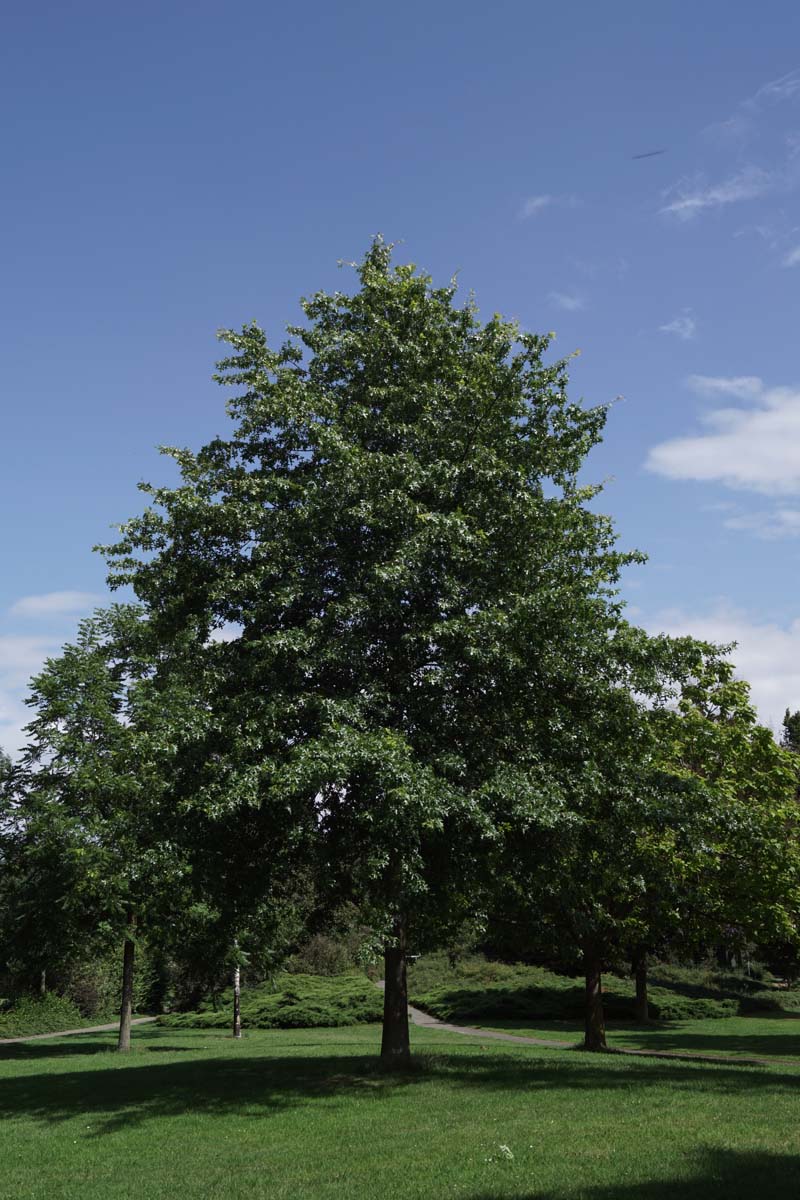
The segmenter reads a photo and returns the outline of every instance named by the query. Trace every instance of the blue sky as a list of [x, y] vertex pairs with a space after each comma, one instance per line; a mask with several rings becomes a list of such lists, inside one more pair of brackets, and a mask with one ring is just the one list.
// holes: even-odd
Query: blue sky
[[582, 351], [573, 369], [573, 392], [591, 404], [619, 398], [589, 474], [609, 480], [603, 504], [616, 518], [622, 544], [648, 551], [651, 560], [625, 580], [633, 617], [647, 626], [740, 641], [735, 657], [767, 722], [779, 722], [785, 706], [800, 707], [800, 599], [796, 587], [800, 526], [800, 6], [787, 2], [647, 6], [640, 3], [335, 4], [166, 3], [126, 6], [91, 3], [11, 5], [4, 14], [0, 72], [3, 109], [0, 329], [2, 561], [0, 584], [0, 745], [18, 746], [26, 679], [104, 595], [104, 563], [90, 548], [142, 505], [136, 481], [170, 477], [158, 443], [198, 445], [224, 428], [223, 395], [210, 379], [218, 349], [214, 330], [256, 318], [276, 337], [298, 314], [297, 297], [320, 287], [347, 287], [336, 260], [358, 258], [376, 231], [400, 243], [399, 255], [475, 291], [482, 312], [502, 311], [533, 330], [556, 330], [559, 352]]

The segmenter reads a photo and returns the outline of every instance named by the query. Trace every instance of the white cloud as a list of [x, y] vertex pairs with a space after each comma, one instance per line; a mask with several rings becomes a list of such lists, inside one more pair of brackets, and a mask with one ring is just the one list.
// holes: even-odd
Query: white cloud
[[800, 244], [787, 253], [783, 260], [782, 265], [785, 267], [792, 267], [800, 265]]
[[675, 193], [677, 197], [658, 211], [685, 221], [691, 220], [703, 211], [758, 197], [772, 190], [776, 182], [773, 174], [753, 165], [745, 167], [729, 178], [713, 185], [706, 185], [699, 181], [692, 183], [683, 181], [670, 190], [670, 194]]
[[31, 637], [11, 635], [0, 635], [0, 747], [12, 754], [21, 749], [24, 743], [23, 726], [31, 720], [32, 714], [22, 701], [30, 678], [40, 670], [46, 658], [58, 651], [59, 643], [56, 639], [45, 637]]
[[793, 620], [787, 627], [754, 619], [744, 612], [723, 604], [706, 614], [691, 614], [681, 610], [671, 610], [658, 614], [646, 623], [651, 632], [663, 632], [674, 635], [688, 635], [723, 644], [736, 642], [738, 647], [730, 654], [739, 675], [750, 683], [752, 698], [762, 722], [778, 730], [787, 707], [794, 711], [800, 708], [800, 618]]
[[553, 203], [554, 197], [548, 194], [540, 194], [528, 197], [523, 204], [520, 213], [521, 219], [526, 219], [534, 216]]
[[13, 616], [30, 617], [49, 617], [61, 615], [71, 615], [87, 613], [102, 601], [103, 597], [95, 593], [67, 590], [23, 597], [14, 603], [9, 611]]
[[549, 300], [558, 307], [563, 310], [572, 312], [581, 310], [585, 307], [586, 301], [581, 295], [554, 291], [549, 294]]
[[649, 470], [673, 479], [718, 482], [730, 487], [755, 491], [768, 495], [795, 494], [800, 492], [800, 391], [788, 388], [775, 388], [762, 391], [754, 408], [718, 408], [706, 414], [701, 419], [709, 428], [707, 432], [667, 441], [651, 449], [646, 464]]
[[674, 335], [683, 340], [690, 340], [694, 338], [696, 330], [696, 322], [687, 310], [684, 314], [677, 316], [671, 321], [663, 325], [659, 326], [659, 331], [665, 333]]
[[687, 386], [697, 394], [710, 397], [725, 395], [729, 395], [739, 399], [755, 399], [763, 392], [763, 382], [760, 378], [752, 376], [722, 377], [717, 377], [693, 374], [689, 376], [686, 381]]

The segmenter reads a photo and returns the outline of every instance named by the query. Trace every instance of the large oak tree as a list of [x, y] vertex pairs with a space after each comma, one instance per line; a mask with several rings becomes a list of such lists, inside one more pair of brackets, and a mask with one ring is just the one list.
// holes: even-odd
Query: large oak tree
[[383, 1054], [393, 1060], [408, 1056], [405, 956], [480, 905], [486, 852], [513, 811], [522, 822], [542, 818], [555, 798], [544, 780], [552, 753], [570, 754], [570, 727], [604, 699], [596, 680], [619, 674], [610, 646], [620, 621], [615, 586], [621, 566], [636, 556], [618, 552], [611, 523], [591, 505], [598, 489], [580, 485], [579, 472], [605, 426], [605, 408], [585, 408], [568, 397], [566, 362], [549, 359], [549, 338], [530, 334], [496, 316], [483, 323], [473, 302], [456, 305], [454, 285], [436, 287], [412, 266], [392, 266], [390, 250], [377, 239], [357, 269], [359, 288], [353, 293], [317, 294], [302, 304], [306, 322], [274, 349], [256, 324], [223, 335], [233, 351], [220, 365], [218, 381], [233, 390], [230, 431], [197, 451], [169, 449], [183, 476], [177, 487], [146, 487], [153, 506], [123, 526], [119, 542], [108, 550], [113, 586], [131, 584], [166, 646], [179, 635], [202, 651], [213, 719], [228, 735], [212, 754], [228, 771], [228, 793], [244, 804], [287, 813], [282, 837], [292, 837], [313, 805], [321, 890], [355, 896], [385, 940], [386, 994]]

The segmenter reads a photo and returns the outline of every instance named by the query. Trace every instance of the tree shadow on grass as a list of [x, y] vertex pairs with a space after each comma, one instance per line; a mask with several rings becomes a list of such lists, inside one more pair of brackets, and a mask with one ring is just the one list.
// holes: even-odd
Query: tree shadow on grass
[[409, 1070], [387, 1073], [374, 1055], [340, 1053], [282, 1055], [248, 1054], [244, 1045], [230, 1055], [204, 1056], [200, 1047], [191, 1061], [155, 1062], [143, 1054], [119, 1059], [101, 1069], [91, 1068], [18, 1076], [5, 1079], [0, 1090], [0, 1119], [25, 1115], [39, 1121], [54, 1124], [80, 1116], [90, 1118], [95, 1137], [155, 1120], [193, 1113], [211, 1118], [235, 1113], [243, 1117], [261, 1117], [324, 1099], [329, 1103], [361, 1097], [377, 1102], [426, 1081], [437, 1080], [455, 1088], [478, 1088], [499, 1093], [510, 1090], [532, 1096], [541, 1090], [609, 1089], [685, 1088], [724, 1093], [748, 1091], [774, 1097], [776, 1102], [800, 1089], [798, 1076], [773, 1071], [722, 1066], [705, 1067], [602, 1056], [591, 1061], [572, 1055], [545, 1058], [439, 1052], [417, 1056]]
[[[693, 1174], [688, 1178], [650, 1180], [640, 1183], [580, 1188], [567, 1192], [558, 1190], [559, 1200], [752, 1200], [753, 1196], [794, 1200], [800, 1193], [800, 1155], [788, 1155], [759, 1151], [732, 1151], [709, 1147], [697, 1151], [693, 1156]], [[510, 1192], [505, 1189], [501, 1192], [486, 1190], [471, 1196], [469, 1200], [552, 1200], [553, 1193], [536, 1190]]]
[[740, 1054], [753, 1058], [796, 1058], [800, 1068], [800, 1024], [794, 1033], [778, 1034], [773, 1033], [733, 1034], [722, 1029], [700, 1033], [683, 1032], [679, 1029], [657, 1029], [649, 1030], [645, 1027], [632, 1027], [609, 1029], [609, 1040], [614, 1048], [636, 1047], [646, 1049], [706, 1054]]
[[[731, 1055], [731, 1063], [736, 1061], [735, 1054], [751, 1058], [795, 1058], [800, 1069], [800, 1023], [794, 1026], [796, 1032], [788, 1032], [796, 1018], [788, 1014], [751, 1019], [760, 1021], [764, 1019], [786, 1022], [787, 1033], [759, 1032], [756, 1026], [752, 1034], [733, 1034], [726, 1031], [724, 1019], [715, 1023], [720, 1027], [701, 1032], [683, 1032], [682, 1023], [662, 1022], [649, 1026], [627, 1022], [607, 1022], [607, 1034], [611, 1050], [639, 1049], [703, 1055]], [[575, 1043], [582, 1035], [582, 1029], [573, 1022], [547, 1022], [531, 1028], [531, 1035], [537, 1037], [550, 1035], [556, 1040]], [[491, 1027], [524, 1036], [524, 1028], [517, 1022], [497, 1020]], [[737, 1018], [737, 1023], [750, 1018]]]

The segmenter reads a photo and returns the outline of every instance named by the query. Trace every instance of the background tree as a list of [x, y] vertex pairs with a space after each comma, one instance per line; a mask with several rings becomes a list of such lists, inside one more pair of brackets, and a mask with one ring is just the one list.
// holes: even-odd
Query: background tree
[[532, 803], [526, 827], [517, 820], [510, 824], [511, 839], [496, 877], [513, 882], [511, 911], [527, 917], [541, 955], [570, 968], [580, 956], [586, 976], [585, 1047], [602, 1050], [606, 1044], [601, 982], [602, 970], [633, 961], [637, 969], [638, 1016], [646, 1017], [646, 954], [680, 943], [684, 954], [716, 941], [725, 929], [736, 928], [739, 937], [790, 936], [798, 899], [798, 829], [793, 797], [797, 776], [794, 762], [756, 722], [745, 685], [733, 680], [732, 668], [714, 647], [688, 639], [649, 639], [630, 629], [620, 660], [629, 671], [626, 685], [600, 696], [594, 711], [571, 723], [574, 762], [552, 756], [547, 781], [556, 799], [538, 816]]
[[783, 748], [795, 753], [800, 753], [800, 710], [793, 713], [787, 708], [783, 719], [782, 728], [781, 744]]
[[154, 935], [178, 906], [177, 892], [186, 869], [177, 848], [175, 814], [166, 801], [170, 749], [181, 707], [179, 690], [173, 688], [167, 700], [154, 684], [153, 664], [142, 653], [140, 612], [130, 606], [116, 606], [81, 622], [76, 642], [48, 662], [32, 683], [30, 700], [36, 714], [27, 728], [29, 739], [18, 769], [13, 818], [18, 831], [16, 919], [19, 934], [26, 930], [30, 946], [45, 954], [122, 941], [123, 958], [119, 1050], [129, 1050], [136, 939], [148, 927]]

